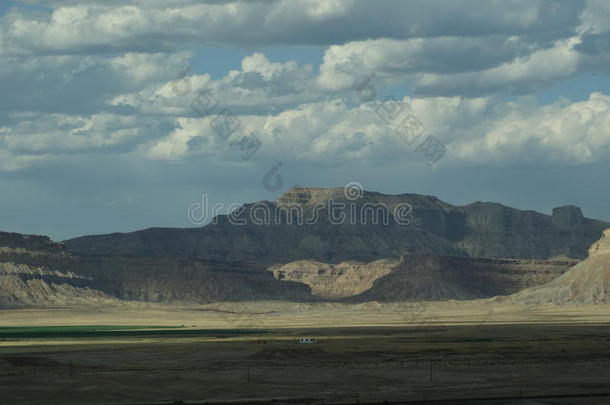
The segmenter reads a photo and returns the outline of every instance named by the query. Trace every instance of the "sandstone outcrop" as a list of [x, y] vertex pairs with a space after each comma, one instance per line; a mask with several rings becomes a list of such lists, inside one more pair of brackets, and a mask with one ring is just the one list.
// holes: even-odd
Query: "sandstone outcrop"
[[277, 265], [270, 268], [276, 279], [303, 283], [309, 286], [313, 295], [320, 298], [334, 300], [350, 297], [361, 293], [371, 288], [376, 280], [390, 273], [399, 263], [399, 259], [384, 259], [369, 263], [353, 262], [343, 262], [336, 264], [324, 263], [317, 261], [304, 260], [288, 263], [284, 265]]
[[588, 252], [589, 257], [601, 254], [610, 254], [610, 229], [606, 229], [603, 233], [601, 238], [592, 245]]
[[92, 280], [71, 272], [64, 273], [40, 267], [34, 267], [24, 264], [6, 263], [0, 263], [0, 308], [23, 307], [61, 307], [82, 305], [105, 304], [117, 303], [114, 298], [94, 288]]
[[[310, 292], [310, 288], [305, 284], [277, 280], [263, 266], [251, 263], [205, 261], [196, 259], [120, 256], [91, 256], [81, 257], [67, 254], [58, 246], [48, 245], [46, 238], [39, 239], [43, 244], [31, 244], [32, 238], [27, 235], [20, 237], [11, 235], [10, 246], [0, 246], [0, 307], [16, 307], [94, 305], [132, 301], [167, 303], [204, 303], [226, 301], [276, 300], [303, 301], [317, 300]], [[44, 250], [27, 250], [46, 246], [52, 248]]]
[[528, 305], [549, 304], [601, 304], [610, 302], [610, 229], [606, 229], [600, 239], [593, 244], [589, 250], [589, 258], [577, 264], [561, 276], [542, 286], [526, 289], [506, 298], [499, 298], [499, 300], [508, 300], [515, 303]]
[[395, 259], [387, 259], [366, 263], [350, 261], [336, 264], [322, 263], [317, 261], [303, 260], [270, 267], [277, 279], [308, 284], [314, 296], [326, 300], [355, 302], [376, 301], [410, 301], [465, 300], [511, 294], [525, 288], [544, 284], [560, 276], [578, 261], [568, 259], [556, 260], [504, 259], [477, 259], [465, 257], [448, 257], [429, 255], [410, 255]]

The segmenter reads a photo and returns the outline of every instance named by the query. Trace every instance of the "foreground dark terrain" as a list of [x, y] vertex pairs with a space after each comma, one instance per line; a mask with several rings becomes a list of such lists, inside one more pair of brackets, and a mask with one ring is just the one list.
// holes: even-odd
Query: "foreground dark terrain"
[[[3, 339], [0, 349], [0, 402], [9, 404], [62, 403], [176, 403], [193, 401], [259, 403], [373, 403], [478, 399], [489, 398], [476, 403], [597, 404], [610, 403], [610, 326], [594, 324], [484, 324], [465, 326], [428, 325], [407, 327], [290, 329], [278, 329], [243, 334], [236, 330], [214, 332], [189, 330], [159, 331], [142, 334], [134, 331], [132, 336], [72, 338], [66, 337], [43, 338], [23, 337], [22, 346], [17, 338]], [[300, 336], [315, 336], [319, 341], [314, 344], [298, 344]], [[528, 397], [531, 402], [519, 401]]]

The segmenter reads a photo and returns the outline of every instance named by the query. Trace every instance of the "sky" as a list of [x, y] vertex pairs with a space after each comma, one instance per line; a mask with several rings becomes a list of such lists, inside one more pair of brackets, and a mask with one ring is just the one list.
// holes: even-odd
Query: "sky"
[[186, 209], [206, 195], [210, 203], [233, 204], [275, 199], [292, 187], [339, 187], [355, 181], [371, 192], [431, 194], [456, 206], [484, 200], [550, 214], [553, 207], [571, 204], [581, 207], [586, 216], [610, 221], [610, 193], [607, 188], [610, 166], [610, 2], [603, 0], [510, 0], [499, 1], [414, 0], [256, 0], [245, 2], [217, 0], [2, 0], [0, 10], [0, 230], [48, 235], [56, 241], [87, 234], [131, 231], [155, 226], [190, 227]]

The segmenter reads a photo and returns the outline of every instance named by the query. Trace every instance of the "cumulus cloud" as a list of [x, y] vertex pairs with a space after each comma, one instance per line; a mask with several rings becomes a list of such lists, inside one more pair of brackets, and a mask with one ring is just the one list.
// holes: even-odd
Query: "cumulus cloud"
[[13, 116], [14, 124], [9, 126], [0, 126], [0, 171], [16, 171], [51, 163], [64, 156], [72, 155], [105, 154], [137, 154], [139, 149], [171, 132], [173, 128], [174, 122], [150, 121], [142, 117], [107, 114], [96, 114], [83, 116], [60, 114], [43, 114], [22, 113]]
[[[608, 25], [600, 15], [609, 12], [604, 2], [594, 1], [517, 0], [510, 2], [399, 1], [319, 0], [234, 2], [230, 1], [124, 1], [28, 0], [35, 8], [14, 7], [0, 19], [0, 83], [4, 92], [0, 104], [0, 147], [7, 170], [15, 170], [53, 156], [93, 152], [128, 153], [164, 160], [201, 156], [240, 160], [227, 141], [221, 140], [209, 126], [225, 107], [250, 131], [263, 141], [260, 157], [285, 156], [309, 162], [366, 160], [379, 163], [388, 158], [414, 154], [377, 114], [372, 103], [354, 104], [354, 87], [371, 71], [382, 88], [406, 83], [416, 96], [403, 99], [403, 108], [414, 113], [430, 133], [451, 147], [448, 163], [508, 162], [512, 159], [578, 163], [596, 161], [605, 149], [606, 95], [594, 94], [583, 104], [540, 106], [523, 101], [508, 103], [496, 95], [527, 94], [585, 71], [606, 70]], [[246, 46], [276, 44], [329, 44], [320, 67], [291, 60], [278, 62], [257, 50], [242, 59], [239, 69], [231, 69], [218, 78], [190, 67], [198, 43]], [[193, 104], [205, 102], [209, 110], [202, 114]]]
[[59, 113], [95, 113], [106, 107], [109, 100], [125, 92], [139, 90], [143, 87], [164, 82], [173, 79], [179, 71], [188, 65], [189, 53], [181, 52], [173, 54], [136, 54], [130, 53], [110, 58], [103, 58], [96, 56], [77, 57], [73, 56], [8, 57], [0, 59], [0, 86], [3, 91], [3, 96], [0, 100], [0, 111], [33, 111]]
[[333, 90], [350, 88], [354, 86], [358, 78], [375, 71], [379, 78], [391, 81], [417, 78], [418, 74], [426, 73], [447, 76], [463, 73], [492, 69], [512, 61], [517, 58], [527, 56], [536, 49], [534, 45], [518, 37], [493, 36], [484, 38], [466, 38], [450, 37], [422, 38], [406, 40], [378, 39], [331, 46], [325, 53], [318, 81], [321, 87]]
[[[610, 120], [610, 96], [594, 92], [587, 101], [569, 104], [537, 105], [530, 102], [517, 103], [488, 98], [440, 97], [416, 98], [407, 97], [400, 102], [405, 114], [415, 116], [425, 127], [426, 135], [433, 135], [444, 143], [448, 150], [444, 165], [481, 165], [560, 164], [575, 165], [598, 161], [607, 155], [610, 144], [610, 135], [607, 130]], [[321, 163], [332, 162], [339, 164], [365, 160], [376, 165], [407, 158], [421, 159], [416, 150], [416, 144], [408, 144], [395, 132], [395, 124], [385, 122], [378, 114], [378, 104], [370, 103], [351, 108], [342, 99], [308, 104], [270, 116], [239, 116], [244, 127], [263, 141], [262, 156]], [[240, 155], [230, 148], [230, 142], [219, 137], [210, 126], [216, 116], [197, 119], [193, 118], [179, 119], [175, 130], [148, 150], [147, 156], [157, 159], [177, 159], [200, 155], [238, 161]]]
[[329, 45], [376, 38], [392, 38], [396, 39], [443, 36], [533, 35], [539, 37], [561, 38], [571, 35], [577, 27], [579, 15], [585, 5], [584, 1], [563, 2], [555, 0], [527, 1], [523, 0], [482, 2], [471, 0], [457, 2], [449, 0], [420, 0], [407, 2], [395, 0], [376, 2], [360, 0], [288, 0], [241, 2], [216, 1], [212, 2], [170, 2], [133, 0], [108, 2], [54, 1], [41, 1], [35, 3], [54, 7], [50, 13], [25, 11], [18, 8], [2, 17], [1, 24], [6, 41], [1, 52], [5, 54], [108, 52], [124, 51], [155, 52], [164, 51], [184, 43], [217, 43], [249, 45], [288, 44], [308, 44]]
[[150, 137], [155, 129], [151, 123], [147, 123], [137, 117], [103, 114], [96, 114], [89, 116], [72, 116], [61, 114], [51, 114], [31, 117], [23, 116], [19, 124], [12, 127], [0, 129], [0, 145], [6, 150], [19, 154], [27, 154], [34, 155], [39, 154], [89, 152], [99, 149], [108, 149], [116, 151], [128, 150], [140, 140]]
[[300, 66], [294, 60], [283, 63], [271, 62], [263, 53], [255, 53], [242, 59], [240, 70], [230, 70], [224, 77], [213, 81], [208, 74], [195, 74], [190, 66], [177, 72], [171, 80], [161, 83], [156, 83], [132, 93], [126, 93], [115, 96], [108, 104], [116, 107], [127, 106], [142, 113], [176, 116], [197, 116], [203, 113], [196, 107], [204, 102], [212, 107], [224, 108], [229, 107], [236, 113], [267, 113], [294, 107], [305, 102], [316, 100], [321, 97], [314, 80], [315, 76], [311, 65]]
[[488, 69], [450, 74], [440, 74], [432, 72], [422, 73], [413, 79], [413, 83], [416, 93], [430, 95], [462, 95], [469, 96], [503, 92], [511, 94], [527, 94], [556, 81], [570, 77], [579, 72], [583, 62], [582, 56], [574, 50], [574, 46], [579, 40], [574, 38], [560, 41], [551, 48], [538, 50], [527, 56], [519, 57]]
[[468, 138], [451, 142], [457, 160], [471, 160], [481, 164], [497, 162], [513, 164], [527, 163], [536, 165], [555, 164], [575, 165], [600, 161], [608, 154], [610, 147], [610, 134], [607, 130], [610, 120], [610, 96], [599, 93], [593, 93], [588, 100], [566, 105], [558, 104], [533, 108], [526, 105], [510, 104], [496, 111], [493, 117], [483, 122], [482, 130], [474, 133]]
[[[390, 0], [379, 2], [356, 0], [318, 0], [234, 2], [230, 1], [132, 1], [88, 2], [66, 0], [48, 1], [31, 0], [26, 3], [51, 7], [48, 11], [14, 8], [0, 19], [0, 55], [19, 64], [28, 56], [39, 58], [43, 55], [80, 55], [100, 59], [100, 55], [126, 54], [124, 64], [114, 60], [112, 64], [150, 77], [165, 66], [176, 75], [176, 65], [157, 56], [146, 60], [145, 54], [162, 55], [178, 54], [177, 49], [198, 44], [226, 44], [242, 46], [257, 46], [273, 44], [328, 44], [316, 83], [309, 84], [312, 67], [285, 65], [271, 77], [260, 74], [253, 62], [270, 69], [278, 65], [265, 59], [255, 62], [258, 53], [245, 61], [242, 70], [230, 72], [218, 86], [234, 100], [239, 100], [243, 90], [252, 96], [250, 103], [261, 96], [274, 97], [269, 104], [292, 105], [294, 100], [301, 102], [313, 101], [311, 91], [319, 90], [318, 97], [326, 92], [349, 90], [364, 75], [375, 72], [390, 84], [408, 82], [419, 95], [460, 95], [477, 96], [499, 92], [523, 94], [586, 70], [604, 69], [600, 55], [607, 55], [606, 29], [600, 15], [604, 15], [605, 5], [597, 1], [578, 1], [564, 2], [553, 0], [490, 2], [436, 0], [407, 2]], [[137, 79], [123, 84], [123, 90], [111, 103], [128, 105], [145, 103], [154, 110], [162, 106], [150, 106], [151, 84]], [[104, 77], [102, 67], [87, 73], [94, 83], [118, 81]], [[257, 77], [260, 85], [269, 86], [254, 96]], [[202, 75], [197, 79], [202, 86], [207, 79]], [[177, 107], [170, 105], [165, 107], [171, 113]], [[61, 71], [72, 69], [59, 65]], [[138, 90], [129, 84], [141, 85]], [[303, 95], [294, 98], [297, 90]]]
[[[342, 161], [379, 156], [388, 150], [385, 145], [396, 144], [396, 140], [383, 126], [379, 125], [371, 108], [363, 106], [351, 110], [342, 99], [305, 104], [294, 109], [286, 110], [276, 115], [262, 116], [258, 115], [238, 116], [245, 134], [252, 134], [262, 141], [263, 146], [258, 157], [291, 159], [311, 161]], [[177, 128], [167, 137], [151, 148], [148, 154], [152, 158], [175, 159], [195, 155], [215, 156], [220, 159], [239, 160], [240, 156], [231, 145], [240, 137], [237, 133], [232, 138], [225, 140], [214, 130], [211, 124], [219, 116], [213, 115], [208, 117], [179, 119]], [[197, 145], [196, 150], [191, 145]]]

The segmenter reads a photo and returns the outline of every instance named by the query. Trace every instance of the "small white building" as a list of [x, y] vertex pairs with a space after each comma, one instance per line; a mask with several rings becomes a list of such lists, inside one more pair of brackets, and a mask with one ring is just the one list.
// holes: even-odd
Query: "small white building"
[[306, 344], [311, 344], [316, 343], [316, 339], [314, 338], [300, 338], [299, 341], [299, 343]]

